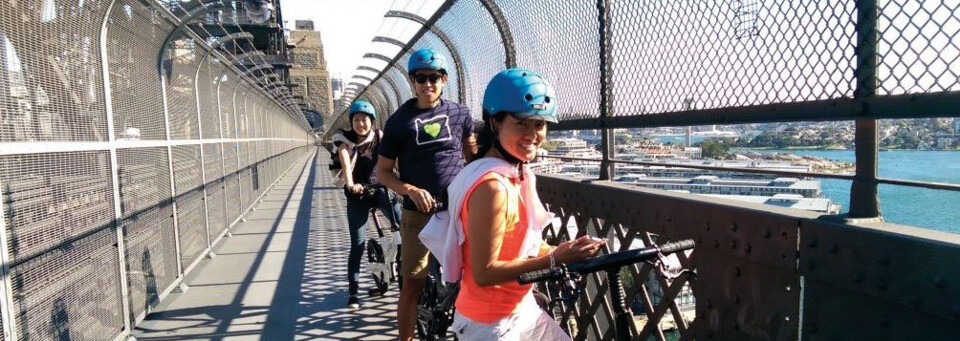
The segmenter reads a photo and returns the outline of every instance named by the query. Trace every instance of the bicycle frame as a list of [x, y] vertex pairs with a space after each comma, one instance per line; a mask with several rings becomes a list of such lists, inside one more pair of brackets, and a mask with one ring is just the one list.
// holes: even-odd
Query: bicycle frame
[[692, 249], [695, 245], [694, 240], [683, 240], [681, 241], [639, 249], [617, 252], [555, 268], [531, 272], [523, 274], [518, 278], [518, 282], [525, 284], [550, 280], [579, 281], [584, 275], [595, 272], [606, 271], [610, 286], [612, 307], [614, 312], [614, 320], [615, 340], [622, 341], [631, 340], [629, 325], [634, 321], [625, 301], [625, 294], [622, 284], [620, 269], [631, 264], [643, 262], [677, 252]]

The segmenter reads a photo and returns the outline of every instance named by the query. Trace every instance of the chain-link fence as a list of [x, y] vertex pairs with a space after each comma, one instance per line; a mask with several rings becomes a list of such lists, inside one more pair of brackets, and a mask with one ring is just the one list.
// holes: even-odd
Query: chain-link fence
[[[3, 281], [0, 285], [2, 340], [113, 340], [122, 338], [163, 297], [168, 294], [270, 185], [309, 151], [315, 140], [302, 114], [283, 92], [269, 87], [226, 49], [220, 49], [218, 37], [227, 33], [203, 31], [190, 20], [216, 21], [209, 15], [215, 4], [209, 3], [184, 9], [178, 3], [130, 0], [84, 1], [6, 1], [0, 4], [0, 183], [2, 189], [0, 241]], [[237, 8], [234, 3], [223, 1], [220, 8]]]
[[[479, 120], [483, 88], [493, 74], [511, 65], [540, 71], [557, 89], [561, 122], [555, 129], [625, 128], [795, 121], [954, 116], [960, 109], [956, 91], [960, 89], [960, 45], [950, 39], [960, 32], [960, 4], [949, 1], [834, 1], [785, 4], [745, 0], [718, 2], [645, 2], [610, 0], [543, 3], [516, 1], [466, 0], [445, 2], [430, 20], [411, 13], [403, 17], [428, 23], [373, 80], [346, 99], [376, 97], [369, 89], [386, 87], [386, 77], [409, 88], [409, 80], [390, 75], [404, 68], [410, 51], [424, 47], [436, 48], [453, 62], [445, 97], [464, 102]], [[856, 95], [872, 82], [877, 90]], [[331, 130], [348, 128], [342, 120]], [[607, 91], [606, 101], [602, 99], [601, 83]], [[609, 117], [601, 117], [601, 108], [609, 112]]]

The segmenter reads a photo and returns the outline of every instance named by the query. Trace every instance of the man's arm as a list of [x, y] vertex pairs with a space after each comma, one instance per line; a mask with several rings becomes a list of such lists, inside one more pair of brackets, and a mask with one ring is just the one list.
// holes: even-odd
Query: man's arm
[[403, 182], [394, 172], [396, 161], [381, 154], [378, 158], [376, 169], [378, 175], [378, 179], [382, 184], [400, 194], [409, 197], [415, 204], [420, 212], [431, 212], [435, 206], [435, 202], [432, 196], [427, 191]]
[[[462, 149], [464, 160], [468, 163], [472, 161], [474, 157], [478, 150], [475, 133], [469, 131], [462, 140]], [[478, 158], [483, 156], [477, 156]]]

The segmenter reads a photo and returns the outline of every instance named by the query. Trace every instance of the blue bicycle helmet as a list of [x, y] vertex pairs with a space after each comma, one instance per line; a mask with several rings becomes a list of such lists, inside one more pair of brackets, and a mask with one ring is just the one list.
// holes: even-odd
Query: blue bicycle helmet
[[376, 112], [373, 106], [368, 102], [364, 100], [358, 100], [351, 104], [349, 111], [349, 117], [352, 121], [354, 114], [359, 113], [364, 113], [370, 115], [372, 120], [377, 118]]
[[493, 77], [486, 88], [483, 100], [483, 106], [484, 115], [493, 116], [501, 112], [508, 112], [518, 119], [537, 119], [555, 123], [559, 122], [556, 112], [557, 99], [554, 93], [554, 89], [539, 73], [519, 68], [512, 68], [500, 72]]
[[409, 74], [413, 74], [416, 70], [425, 69], [437, 70], [444, 74], [446, 74], [447, 63], [445, 57], [437, 51], [431, 48], [424, 48], [414, 52], [410, 57], [407, 68]]

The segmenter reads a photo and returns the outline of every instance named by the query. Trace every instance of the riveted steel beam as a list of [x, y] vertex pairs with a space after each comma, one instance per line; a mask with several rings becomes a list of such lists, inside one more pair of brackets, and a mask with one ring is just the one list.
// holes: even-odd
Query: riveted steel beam
[[[680, 266], [695, 269], [697, 280], [688, 283], [696, 299], [697, 317], [710, 316], [711, 322], [706, 325], [691, 325], [681, 339], [707, 339], [715, 337], [726, 340], [769, 339], [797, 340], [799, 332], [800, 296], [800, 277], [797, 271], [798, 249], [801, 227], [798, 222], [817, 219], [820, 214], [759, 204], [751, 204], [601, 181], [589, 183], [567, 178], [540, 174], [537, 178], [538, 193], [543, 202], [560, 217], [560, 226], [550, 227], [570, 239], [582, 234], [600, 232], [599, 236], [619, 240], [622, 249], [640, 240], [637, 235], [655, 234], [658, 242], [692, 238], [698, 243], [690, 256], [679, 257]], [[578, 326], [582, 331], [604, 321], [585, 317]], [[629, 266], [631, 273], [646, 273], [639, 269], [642, 265]], [[596, 300], [597, 294], [605, 295], [604, 290], [599, 290], [590, 298]], [[598, 325], [597, 330], [607, 330], [608, 326]], [[575, 230], [575, 235], [566, 230]], [[754, 307], [763, 307], [761, 312]]]
[[274, 68], [273, 67], [272, 65], [263, 63], [265, 64], [259, 64], [252, 66], [248, 68], [244, 71], [244, 75], [248, 76], [252, 76], [253, 73], [259, 71], [270, 69]]
[[381, 70], [379, 69], [367, 66], [362, 65], [357, 67], [357, 70], [368, 71], [375, 73], [379, 73]]
[[509, 26], [509, 24], [496, 2], [492, 0], [479, 0], [482, 5], [492, 17], [499, 33], [504, 47], [505, 57], [505, 66], [508, 68], [516, 67], [516, 52], [513, 38]]
[[229, 42], [245, 39], [250, 40], [254, 39], [254, 37], [251, 33], [247, 32], [236, 32], [224, 36], [218, 37], [211, 43], [211, 46], [215, 48], [220, 47]]
[[[388, 65], [391, 65], [401, 71], [405, 76], [407, 73], [405, 69], [397, 63], [401, 57], [411, 50], [416, 43], [429, 29], [441, 17], [449, 10], [456, 1], [457, 0], [445, 0], [437, 9], [431, 17], [420, 30], [412, 36], [408, 42], [394, 58], [387, 60]], [[382, 78], [386, 71], [384, 68], [374, 79], [375, 80]], [[345, 117], [346, 113], [346, 109], [339, 114]], [[372, 54], [367, 53], [364, 57], [368, 57]], [[361, 90], [360, 96], [364, 90]]]
[[212, 11], [219, 10], [228, 7], [230, 4], [223, 2], [213, 2], [209, 3], [201, 3], [197, 7], [190, 9], [185, 16], [181, 18], [177, 26], [167, 34], [165, 40], [160, 49], [157, 60], [157, 67], [162, 73], [164, 60], [172, 43], [177, 37], [181, 36], [186, 26], [196, 21]]
[[372, 39], [373, 42], [382, 42], [391, 44], [399, 47], [402, 48], [404, 47], [405, 43], [401, 41], [394, 38], [383, 36], [377, 36]]
[[266, 58], [266, 54], [261, 51], [257, 50], [252, 50], [254, 51], [250, 51], [234, 56], [233, 62], [236, 64], [240, 64], [245, 61], [249, 61], [253, 62], [254, 60], [258, 58], [262, 60]]
[[393, 10], [386, 13], [385, 17], [394, 17], [406, 19], [416, 22], [424, 26], [429, 28], [430, 32], [437, 36], [451, 55], [453, 59], [457, 74], [457, 79], [458, 99], [460, 103], [466, 103], [465, 74], [459, 52], [456, 47], [445, 33], [439, 28], [433, 24], [427, 25], [427, 20], [413, 13]]
[[[387, 83], [393, 91], [396, 96], [397, 100], [401, 102], [402, 103], [405, 99], [405, 97], [401, 95], [401, 94], [397, 85], [391, 77], [384, 77], [380, 79], [386, 80]], [[401, 103], [397, 103], [398, 107]]]

